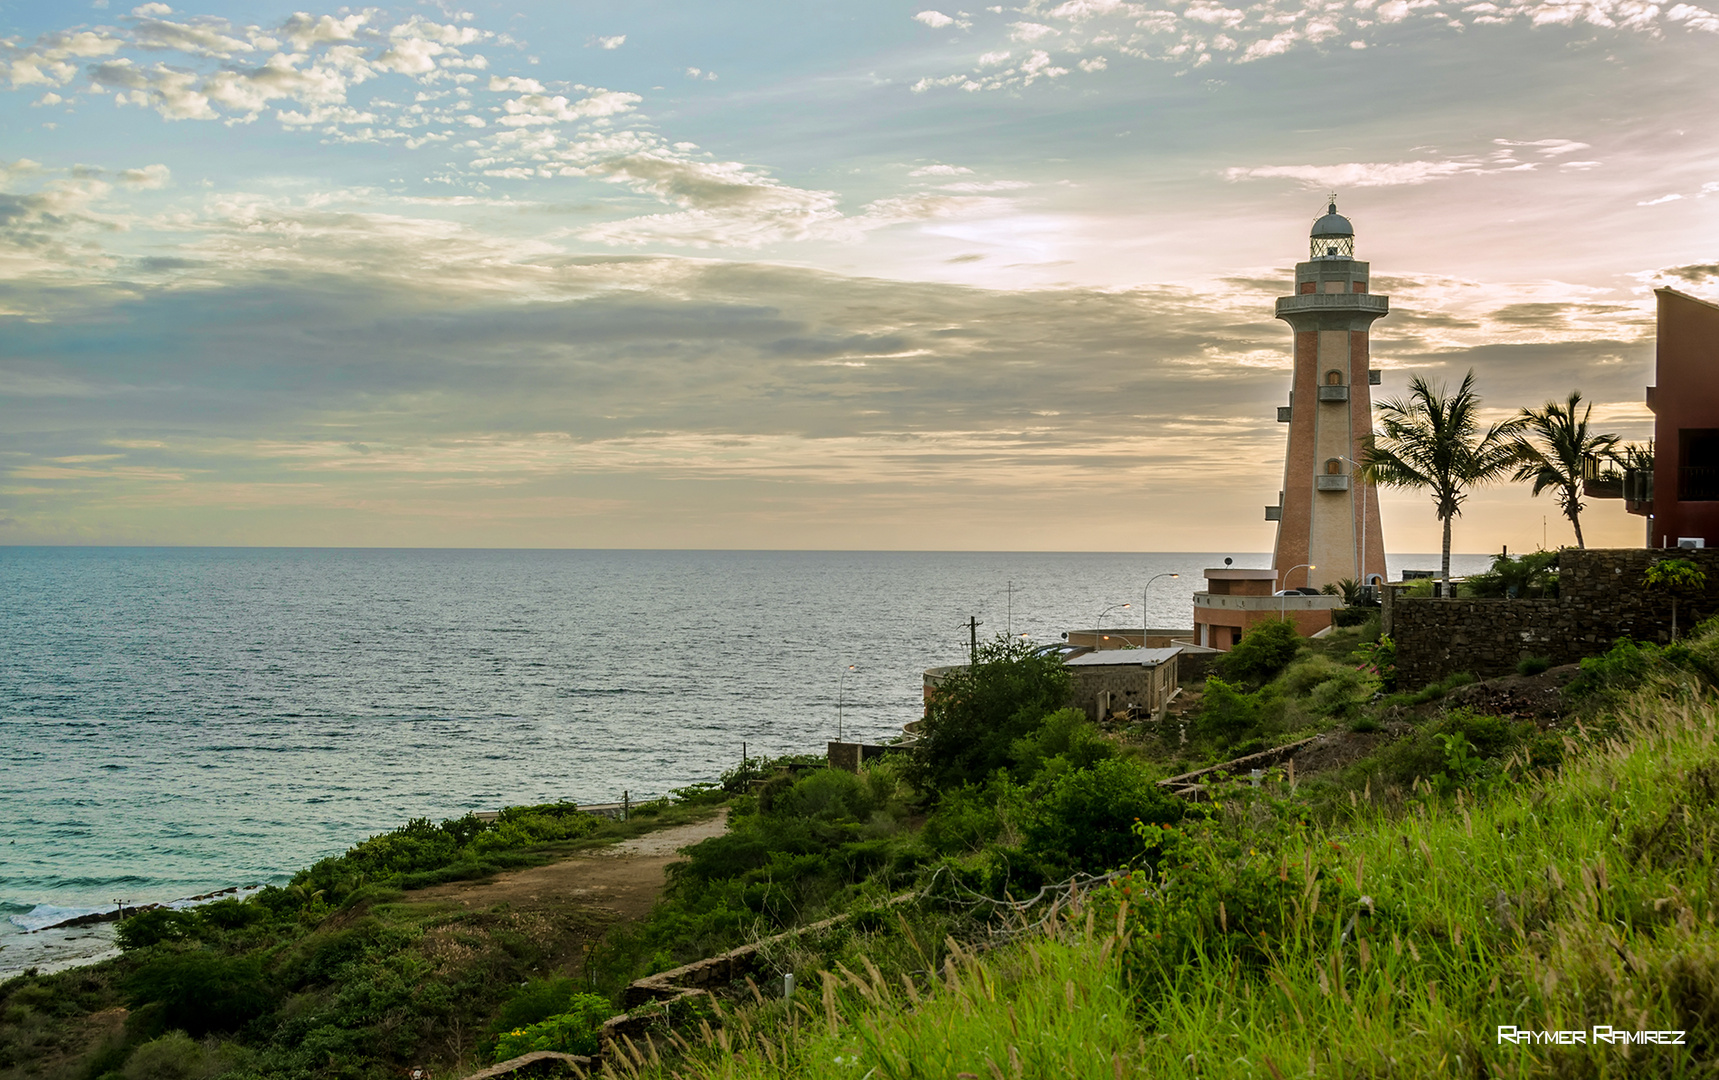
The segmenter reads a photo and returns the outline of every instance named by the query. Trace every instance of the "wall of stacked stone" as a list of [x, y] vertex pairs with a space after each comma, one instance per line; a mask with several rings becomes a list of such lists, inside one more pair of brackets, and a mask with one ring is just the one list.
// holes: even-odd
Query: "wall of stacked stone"
[[1069, 698], [1070, 704], [1085, 711], [1090, 718], [1099, 721], [1098, 706], [1100, 695], [1109, 693], [1111, 711], [1120, 711], [1132, 702], [1153, 713], [1162, 708], [1170, 693], [1177, 685], [1177, 657], [1149, 668], [1138, 665], [1104, 665], [1076, 666], [1069, 668], [1072, 678]]
[[1595, 549], [1564, 549], [1560, 556], [1557, 599], [1395, 599], [1391, 632], [1397, 647], [1398, 686], [1411, 690], [1456, 672], [1468, 672], [1483, 678], [1513, 673], [1524, 657], [1546, 657], [1554, 664], [1565, 664], [1605, 652], [1618, 637], [1668, 642], [1672, 623], [1672, 601], [1645, 588], [1644, 576], [1651, 563], [1667, 557], [1687, 558], [1700, 567], [1707, 576], [1706, 595], [1677, 605], [1680, 632], [1719, 612], [1719, 550]]

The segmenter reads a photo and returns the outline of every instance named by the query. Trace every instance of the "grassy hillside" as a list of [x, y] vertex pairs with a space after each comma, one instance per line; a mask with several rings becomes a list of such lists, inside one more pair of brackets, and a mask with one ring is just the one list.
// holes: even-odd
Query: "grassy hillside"
[[[745, 984], [725, 988], [707, 1022], [669, 1031], [609, 1072], [658, 1077], [1719, 1076], [1719, 989], [1713, 841], [1719, 828], [1719, 628], [1670, 648], [1624, 643], [1577, 671], [1526, 675], [1515, 683], [1392, 688], [1389, 644], [1366, 626], [1311, 644], [1268, 625], [1225, 660], [1182, 721], [1099, 729], [1065, 708], [1063, 667], [1001, 640], [943, 687], [918, 750], [850, 776], [800, 760], [754, 765], [648, 813], [679, 819], [725, 802], [730, 831], [692, 847], [649, 918], [620, 926], [570, 901], [562, 913], [458, 910], [414, 898], [417, 887], [555, 858], [614, 829], [550, 806], [512, 810], [498, 826], [415, 823], [303, 872], [289, 888], [188, 916], [150, 916], [124, 924], [128, 956], [110, 965], [0, 985], [0, 1076], [108, 1080], [179, 1076], [387, 1078], [424, 1063], [441, 1079], [528, 1047], [589, 1049], [592, 1029], [628, 980], [842, 911], [854, 916], [835, 930], [772, 947], [771, 968], [796, 974], [800, 991], [787, 1003]], [[1192, 766], [1323, 730], [1342, 751], [1317, 775], [1214, 788], [1206, 804], [1169, 798], [1155, 781]], [[1684, 1030], [1683, 1045], [1500, 1042], [1497, 1029], [1593, 1030]]]
[[[798, 1002], [739, 1009], [718, 1044], [693, 1042], [686, 1057], [670, 1066], [618, 1070], [647, 1076], [848, 1078], [865, 1077], [1712, 1076], [1719, 1067], [1719, 930], [1715, 926], [1715, 843], [1719, 836], [1719, 714], [1709, 692], [1663, 669], [1612, 714], [1614, 734], [1585, 744], [1571, 738], [1571, 760], [1557, 773], [1530, 774], [1514, 759], [1478, 791], [1457, 788], [1446, 796], [1420, 782], [1404, 804], [1384, 808], [1358, 799], [1341, 820], [1311, 825], [1293, 790], [1231, 792], [1199, 823], [1140, 829], [1142, 848], [1159, 854], [1158, 867], [1081, 896], [1047, 931], [989, 952], [955, 953], [934, 970], [888, 974], [862, 962], [840, 969]], [[1683, 1030], [1685, 1045], [1591, 1044], [1595, 1027]], [[1500, 1044], [1499, 1026], [1538, 1031], [1583, 1030], [1589, 1045]]]

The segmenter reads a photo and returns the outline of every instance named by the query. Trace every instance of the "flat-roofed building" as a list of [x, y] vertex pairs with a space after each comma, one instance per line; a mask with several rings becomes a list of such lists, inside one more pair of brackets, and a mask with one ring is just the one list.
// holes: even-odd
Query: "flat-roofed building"
[[1223, 567], [1204, 570], [1207, 588], [1193, 595], [1194, 644], [1227, 651], [1240, 641], [1247, 631], [1261, 623], [1279, 619], [1290, 620], [1302, 635], [1309, 636], [1332, 625], [1332, 611], [1342, 605], [1341, 597], [1333, 595], [1309, 595], [1297, 592], [1279, 596], [1279, 571], [1269, 568], [1243, 568]]

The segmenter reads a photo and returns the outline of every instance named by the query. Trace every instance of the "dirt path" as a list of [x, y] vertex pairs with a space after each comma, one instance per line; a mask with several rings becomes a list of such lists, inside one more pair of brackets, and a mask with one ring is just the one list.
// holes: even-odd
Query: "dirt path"
[[627, 919], [640, 919], [649, 912], [665, 885], [667, 865], [676, 860], [679, 849], [725, 832], [727, 811], [725, 807], [707, 821], [662, 830], [547, 865], [504, 874], [487, 883], [459, 882], [414, 891], [409, 895], [413, 902], [446, 902], [477, 908], [506, 903], [516, 910], [528, 910], [564, 905], [570, 900], [611, 910]]

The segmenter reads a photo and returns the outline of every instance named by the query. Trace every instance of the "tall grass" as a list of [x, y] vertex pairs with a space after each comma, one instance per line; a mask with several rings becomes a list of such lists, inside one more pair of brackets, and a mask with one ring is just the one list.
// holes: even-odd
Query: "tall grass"
[[[730, 1010], [725, 1026], [682, 1041], [667, 1058], [644, 1052], [605, 1065], [614, 1075], [700, 1078], [976, 1078], [1188, 1076], [1212, 1077], [1708, 1077], [1719, 1073], [1719, 877], [1719, 716], [1711, 699], [1663, 684], [1633, 701], [1623, 734], [1590, 745], [1554, 776], [1529, 776], [1520, 761], [1483, 797], [1418, 791], [1406, 812], [1356, 799], [1349, 819], [1323, 828], [1303, 821], [1291, 800], [1247, 792], [1221, 804], [1207, 823], [1150, 837], [1165, 853], [1158, 875], [1140, 875], [1082, 899], [1047, 936], [980, 955], [955, 950], [935, 970], [887, 976], [870, 963], [828, 975], [817, 998], [790, 1007], [761, 1000]], [[1500, 1044], [1497, 1028], [1591, 1032], [1596, 1027], [1685, 1030], [1685, 1046]]]

